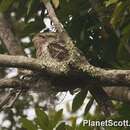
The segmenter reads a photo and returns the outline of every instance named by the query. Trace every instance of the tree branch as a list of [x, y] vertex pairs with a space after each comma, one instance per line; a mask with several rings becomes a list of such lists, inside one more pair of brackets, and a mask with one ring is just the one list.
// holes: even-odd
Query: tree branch
[[[70, 68], [67, 73], [61, 72], [58, 69], [57, 72], [52, 72], [49, 67], [45, 65], [42, 63], [42, 66], [40, 63], [42, 62], [37, 59], [25, 57], [26, 56], [14, 56], [4, 55], [0, 55], [0, 66], [3, 67], [13, 67], [22, 68], [26, 69], [39, 71], [43, 72], [43, 70], [47, 74], [51, 76], [61, 76], [62, 79], [62, 76], [68, 76], [69, 80], [73, 79], [72, 80], [82, 79], [85, 84], [95, 85], [96, 84], [104, 86], [129, 86], [130, 84], [130, 70], [118, 70], [112, 69], [114, 70], [108, 70], [102, 69], [98, 67], [95, 67], [89, 64], [81, 64], [74, 69], [74, 70]], [[70, 76], [71, 78], [69, 78]]]
[[[1, 12], [0, 14], [0, 36], [7, 49], [9, 53], [9, 54], [14, 55], [25, 55], [24, 51], [23, 50], [21, 45], [20, 44], [20, 40], [18, 40], [17, 36], [16, 38], [10, 26], [12, 24], [9, 24], [9, 23], [2, 14]], [[1, 108], [6, 104], [11, 107], [19, 96], [21, 94], [22, 90], [20, 90], [18, 91], [16, 93], [16, 91], [12, 94], [11, 90], [9, 93], [6, 98], [4, 98], [2, 97], [3, 100], [2, 101], [0, 104], [0, 108]], [[19, 70], [18, 73], [21, 74], [23, 73], [23, 70]]]
[[[18, 79], [12, 78], [14, 79], [0, 79], [0, 89], [10, 88], [19, 89], [21, 88], [26, 90], [27, 89], [39, 92], [47, 93], [50, 89], [54, 89], [54, 88], [51, 87], [55, 84], [50, 84], [50, 81], [47, 79], [46, 78], [38, 80], [39, 81], [34, 81], [34, 79], [30, 79], [26, 81], [24, 80]], [[109, 88], [111, 87], [107, 87], [103, 89], [107, 92], [111, 99], [117, 100], [120, 101], [130, 102], [130, 92], [129, 88], [125, 87], [113, 87]], [[66, 91], [64, 90], [63, 90], [63, 86], [55, 86], [55, 87], [55, 91], [59, 92], [60, 91]]]
[[29, 58], [24, 56], [16, 56], [4, 55], [0, 54], [0, 66], [3, 67], [11, 67], [18, 68], [22, 68], [30, 70], [38, 70], [36, 71], [41, 70], [42, 70], [42, 68], [40, 64], [39, 65], [39, 60], [33, 58]]
[[62, 26], [62, 25], [57, 17], [53, 8], [51, 4], [48, 0], [42, 0], [48, 12], [48, 14], [55, 26], [58, 31], [58, 32], [62, 33], [61, 32], [65, 31], [63, 27]]
[[0, 15], [0, 37], [6, 46], [7, 49], [11, 55], [17, 55], [15, 54], [20, 55], [24, 55], [24, 51], [23, 51], [21, 46], [18, 40], [14, 35], [12, 32], [12, 29], [11, 31], [10, 27], [8, 23], [2, 14], [1, 12]]
[[117, 70], [115, 69], [107, 70], [97, 67], [95, 67], [89, 64], [89, 63], [87, 64], [80, 64], [77, 66], [77, 70], [78, 69], [89, 75], [91, 78], [95, 79], [95, 83], [97, 83], [103, 86], [108, 86], [106, 85], [111, 86], [129, 86], [130, 82], [130, 70]]
[[111, 99], [114, 100], [126, 102], [130, 102], [130, 89], [127, 87], [117, 87], [119, 88], [115, 87], [110, 87], [112, 88], [108, 87], [105, 87], [104, 89]]

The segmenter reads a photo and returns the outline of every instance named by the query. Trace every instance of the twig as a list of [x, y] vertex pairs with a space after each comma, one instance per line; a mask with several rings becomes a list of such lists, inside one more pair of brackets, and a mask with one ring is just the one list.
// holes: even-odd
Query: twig
[[20, 90], [16, 93], [15, 90], [11, 90], [3, 100], [1, 101], [0, 106], [0, 111], [4, 110], [8, 108], [11, 108], [21, 93], [22, 91], [22, 89]]
[[60, 33], [64, 31], [66, 30], [62, 27], [62, 25], [56, 15], [54, 9], [51, 4], [49, 0], [42, 0], [48, 12], [48, 14], [55, 26], [58, 32]]
[[[1, 12], [0, 14], [0, 37], [3, 42], [5, 45], [9, 53], [9, 54], [14, 55], [25, 55], [24, 50], [23, 51], [21, 44], [20, 46], [20, 41], [14, 34], [12, 30], [11, 25], [8, 21], [7, 19], [9, 18], [5, 18], [3, 14]], [[16, 99], [17, 99], [20, 94], [22, 90], [18, 90], [16, 93], [14, 89], [13, 92], [14, 90], [14, 94], [12, 96], [12, 92], [9, 92], [9, 93], [8, 97], [3, 100], [2, 102], [6, 102], [5, 103], [9, 105], [5, 107], [11, 107], [14, 103]], [[22, 71], [23, 70], [18, 70], [19, 75]], [[11, 99], [8, 99], [9, 98]]]
[[42, 70], [43, 67], [39, 64], [39, 60], [33, 58], [29, 58], [24, 56], [16, 56], [4, 55], [0, 54], [0, 67], [9, 67], [22, 68], [31, 70], [35, 70], [39, 71], [37, 70]]
[[11, 55], [24, 55], [24, 50], [23, 52], [22, 48], [20, 44], [20, 40], [19, 42], [18, 40], [14, 35], [11, 29], [10, 28], [9, 24], [8, 23], [4, 17], [2, 13], [0, 13], [0, 37], [5, 45], [8, 51]]
[[4, 109], [2, 110], [9, 108], [11, 108], [14, 104], [18, 98], [21, 94], [22, 93], [22, 89], [20, 89], [20, 91], [19, 89], [17, 93], [16, 90], [12, 90], [15, 92], [10, 92], [8, 103], [8, 105], [6, 102], [5, 106], [1, 107]]
[[0, 111], [3, 110], [3, 106], [7, 103], [11, 96], [11, 95], [12, 94], [8, 93], [1, 102], [0, 105]]

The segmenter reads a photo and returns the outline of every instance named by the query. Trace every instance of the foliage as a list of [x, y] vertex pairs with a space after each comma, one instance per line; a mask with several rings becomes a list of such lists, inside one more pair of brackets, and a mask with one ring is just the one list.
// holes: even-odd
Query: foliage
[[[48, 115], [51, 113], [46, 114], [44, 111], [39, 108], [36, 108], [36, 116], [35, 120], [32, 120], [32, 121], [25, 118], [21, 118], [20, 120], [23, 128], [26, 128], [26, 130], [38, 130], [40, 128], [42, 130], [55, 130], [53, 129], [60, 130], [87, 130], [85, 129], [94, 130], [92, 129], [98, 130], [103, 129], [103, 128], [107, 130], [122, 130], [122, 128], [120, 127], [109, 127], [111, 126], [106, 127], [100, 126], [98, 127], [83, 125], [83, 122], [80, 122], [77, 126], [76, 123], [77, 119], [78, 121], [78, 117], [77, 115], [73, 121], [72, 119], [70, 123], [69, 122], [70, 121], [68, 118], [65, 123], [62, 117], [63, 116], [63, 112], [62, 110], [56, 111], [52, 111], [54, 112], [53, 116], [51, 115], [52, 116]], [[112, 116], [107, 118], [103, 115], [98, 114], [92, 115], [90, 114], [84, 115], [84, 120], [99, 121], [111, 120], [115, 121], [128, 120], [130, 123], [130, 115], [128, 118], [127, 114], [129, 113], [129, 108], [130, 106], [127, 104], [123, 104], [123, 105], [119, 103], [120, 104], [115, 104], [117, 105], [117, 109], [119, 113], [120, 114], [115, 114]], [[55, 126], [54, 123], [55, 122], [53, 122], [56, 118]], [[129, 128], [126, 128], [126, 130], [129, 130]], [[69, 124], [68, 126], [67, 121]], [[58, 114], [59, 116], [57, 116]], [[59, 114], [60, 112], [60, 115]], [[62, 118], [59, 118], [60, 117]]]
[[22, 122], [22, 126], [28, 130], [37, 130], [39, 128], [43, 130], [51, 130], [56, 127], [57, 130], [59, 130], [61, 128], [65, 127], [65, 124], [61, 123], [57, 126], [58, 122], [60, 122], [62, 118], [62, 110], [60, 110], [54, 113], [52, 117], [51, 115], [50, 118], [44, 111], [39, 108], [36, 108], [36, 117], [34, 121], [31, 121], [25, 118], [24, 117], [19, 120]]
[[[130, 0], [101, 0], [97, 2], [97, 0], [51, 0], [52, 3], [55, 8], [56, 13], [58, 17], [70, 35], [76, 42], [77, 47], [81, 49], [88, 59], [90, 63], [94, 65], [106, 68], [118, 68], [125, 69], [130, 67], [130, 18]], [[21, 44], [24, 49], [30, 49], [31, 56], [35, 56], [35, 50], [31, 40], [27, 41], [21, 39], [28, 37], [30, 40], [37, 33], [41, 31], [50, 31], [51, 29], [46, 27], [44, 20], [48, 18], [45, 8], [41, 0], [0, 0], [0, 13], [3, 13], [10, 22], [12, 26], [13, 31], [17, 37], [21, 40]], [[50, 115], [49, 111], [48, 114], [39, 108], [35, 109], [36, 114], [36, 118], [32, 121], [27, 119], [26, 117], [22, 117], [20, 120], [22, 123], [23, 128], [17, 126], [14, 117], [18, 117], [22, 115], [25, 109], [30, 107], [30, 102], [34, 102], [32, 97], [24, 97], [27, 101], [21, 100], [18, 101], [15, 106], [16, 112], [12, 110], [6, 112], [8, 114], [5, 119], [9, 119], [12, 124], [8, 129], [12, 130], [14, 126], [18, 130], [36, 130], [39, 128], [45, 130], [51, 130], [55, 128], [57, 130], [79, 130], [94, 129], [87, 126], [83, 127], [82, 123], [77, 126], [78, 115], [75, 117], [72, 115], [77, 112], [84, 104], [85, 98], [86, 100], [87, 91], [79, 91], [75, 97], [72, 103], [72, 111], [70, 115], [72, 114], [69, 121], [70, 125], [66, 124], [63, 117], [63, 110], [56, 111], [54, 110]], [[115, 105], [120, 115], [114, 115], [112, 118], [116, 120], [127, 119], [130, 121], [129, 109], [129, 105], [116, 102]], [[88, 114], [88, 112], [93, 102], [89, 102], [88, 105], [85, 101], [86, 108], [84, 113], [82, 116], [83, 119], [98, 120], [107, 119], [101, 113], [98, 107], [94, 115]], [[6, 53], [5, 47], [0, 43], [0, 53]], [[111, 127], [103, 129], [107, 130], [120, 130], [123, 128], [116, 128]], [[99, 130], [103, 128], [94, 128], [95, 130]], [[33, 106], [38, 106], [39, 101]], [[1, 129], [6, 130], [6, 127]]]

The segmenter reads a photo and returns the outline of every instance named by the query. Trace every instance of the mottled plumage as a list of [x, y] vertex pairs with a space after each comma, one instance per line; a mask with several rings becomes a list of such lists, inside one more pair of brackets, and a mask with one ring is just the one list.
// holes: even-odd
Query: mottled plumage
[[[57, 32], [53, 32], [49, 33], [40, 33], [36, 35], [33, 39], [34, 45], [36, 49], [36, 55], [38, 59], [40, 59], [41, 64], [49, 67], [51, 71], [56, 72], [58, 71], [62, 72], [69, 71], [70, 67], [69, 65], [72, 63], [76, 65], [76, 63], [80, 64], [81, 63], [86, 64], [88, 63], [86, 59], [78, 49], [79, 48], [76, 48], [72, 41], [73, 40], [67, 39], [66, 34], [65, 37], [63, 32], [63, 34], [55, 33]], [[93, 96], [99, 104], [103, 109], [106, 114], [110, 113], [108, 111], [111, 109], [112, 105], [107, 95], [104, 90], [100, 87], [91, 87], [93, 88], [89, 90]], [[106, 113], [105, 111], [106, 109]]]
[[65, 43], [60, 37], [58, 34], [59, 33], [39, 33], [39, 34], [35, 36], [33, 40], [34, 44], [34, 45], [36, 48], [36, 54], [37, 58], [42, 59], [45, 57], [50, 56], [47, 58], [51, 58], [57, 60], [59, 62], [66, 60], [67, 60], [68, 56], [69, 56], [68, 51], [65, 45]]

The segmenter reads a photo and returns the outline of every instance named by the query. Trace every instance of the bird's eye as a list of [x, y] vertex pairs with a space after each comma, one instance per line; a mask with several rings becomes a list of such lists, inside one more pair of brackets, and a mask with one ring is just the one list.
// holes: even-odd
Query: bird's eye
[[38, 35], [40, 36], [38, 37], [45, 38], [45, 36], [41, 34]]

